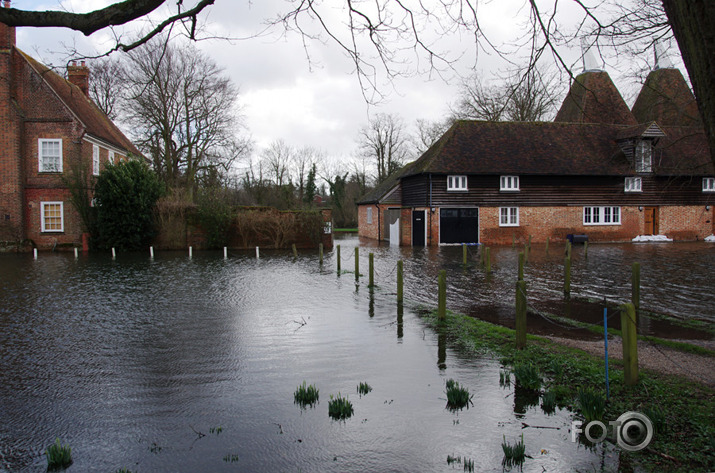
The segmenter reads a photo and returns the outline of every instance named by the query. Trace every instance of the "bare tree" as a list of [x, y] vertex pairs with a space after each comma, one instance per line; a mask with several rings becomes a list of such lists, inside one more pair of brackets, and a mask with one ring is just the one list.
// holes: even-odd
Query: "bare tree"
[[462, 82], [457, 103], [451, 112], [454, 119], [467, 119], [491, 121], [501, 121], [504, 117], [507, 105], [508, 95], [503, 87], [492, 86], [488, 86], [484, 84], [479, 76], [475, 74]]
[[226, 170], [239, 155], [235, 154], [247, 148], [236, 141], [238, 121], [236, 105], [237, 89], [219, 67], [190, 44], [180, 46], [157, 40], [149, 43], [148, 47], [133, 51], [127, 58], [125, 117], [132, 126], [140, 147], [152, 158], [155, 169], [169, 185], [175, 186], [184, 181], [188, 197], [192, 199], [198, 176], [221, 165]]
[[408, 149], [408, 141], [402, 120], [397, 115], [380, 113], [370, 120], [369, 124], [361, 129], [359, 133], [358, 143], [361, 153], [365, 156], [375, 160], [377, 171], [377, 183], [382, 182], [393, 172], [401, 167], [407, 155]]
[[417, 119], [416, 124], [417, 132], [413, 139], [415, 151], [415, 155], [419, 156], [429, 149], [449, 128], [453, 123], [454, 121], [452, 117], [439, 121], [430, 121], [422, 119]]
[[[322, 160], [323, 152], [311, 146], [306, 146], [296, 150], [293, 162], [293, 175], [295, 178], [298, 189], [298, 202], [305, 202], [305, 198], [308, 176], [315, 165], [318, 161]], [[314, 197], [315, 190], [311, 189]], [[309, 201], [312, 203], [312, 196]], [[313, 175], [313, 180], [316, 178]]]
[[268, 148], [264, 149], [261, 154], [262, 159], [271, 173], [274, 183], [277, 187], [281, 187], [291, 180], [290, 172], [290, 168], [295, 156], [295, 152], [292, 146], [287, 144], [281, 139], [271, 142]]
[[123, 74], [123, 69], [118, 59], [101, 58], [91, 62], [90, 67], [91, 79], [89, 82], [89, 95], [98, 107], [113, 121], [119, 118], [119, 104], [122, 92]]

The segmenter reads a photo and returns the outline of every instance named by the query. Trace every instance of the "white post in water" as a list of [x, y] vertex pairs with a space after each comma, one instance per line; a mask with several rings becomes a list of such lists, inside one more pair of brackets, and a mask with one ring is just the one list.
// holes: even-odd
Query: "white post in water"
[[150, 258], [153, 259], [154, 257], [154, 250], [153, 246], [150, 246]]
[[111, 248], [112, 255], [112, 259], [116, 259], [116, 252], [114, 247]]
[[189, 257], [191, 260], [192, 256], [192, 246], [189, 246]]
[[227, 247], [223, 247], [224, 260], [225, 259], [227, 259]]
[[78, 248], [76, 247], [74, 247], [74, 256], [76, 260], [78, 257]]
[[34, 259], [37, 260], [38, 258], [38, 252], [37, 248], [35, 248], [33, 249]]
[[260, 257], [259, 247], [257, 245], [256, 247], [256, 258], [259, 259]]

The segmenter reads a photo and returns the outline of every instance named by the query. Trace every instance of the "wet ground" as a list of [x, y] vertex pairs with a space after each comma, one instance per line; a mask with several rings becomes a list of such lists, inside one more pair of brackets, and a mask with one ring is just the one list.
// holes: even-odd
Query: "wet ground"
[[[41, 254], [37, 261], [26, 255], [0, 255], [0, 472], [45, 472], [44, 449], [58, 437], [73, 448], [74, 463], [68, 472], [161, 471], [354, 471], [462, 471], [461, 466], [447, 464], [448, 455], [473, 459], [476, 471], [502, 472], [502, 439], [514, 441], [523, 434], [528, 456], [523, 471], [616, 471], [619, 452], [612, 447], [589, 450], [569, 440], [570, 412], [546, 415], [534, 400], [499, 384], [499, 363], [488, 357], [472, 358], [454, 350], [418, 317], [419, 306], [435, 306], [437, 270], [448, 269], [449, 309], [486, 313], [508, 325], [516, 270], [516, 250], [492, 250], [494, 273], [486, 277], [477, 267], [461, 267], [461, 248], [417, 249], [362, 247], [358, 282], [354, 273], [336, 274], [335, 251], [328, 253], [321, 269], [315, 252], [302, 253], [296, 260], [286, 252], [234, 253], [225, 261], [220, 253], [159, 253], [153, 261], [143, 254], [93, 255]], [[672, 245], [687, 263], [680, 271], [671, 260], [670, 274], [688, 273], [676, 285], [683, 293], [660, 290], [667, 283], [654, 281], [646, 269], [661, 264], [642, 257], [659, 251], [592, 245], [587, 263], [574, 255], [574, 285], [585, 297], [628, 300], [630, 261], [638, 256], [643, 265], [643, 300], [653, 307], [685, 317], [694, 307], [713, 308], [713, 280], [698, 271], [713, 268], [713, 247]], [[526, 272], [531, 303], [559, 301], [558, 256], [541, 258], [535, 250]], [[472, 408], [454, 412], [445, 408], [445, 380], [456, 379], [475, 395]], [[332, 421], [326, 413], [330, 395], [348, 394], [356, 414], [345, 422]], [[304, 380], [320, 388], [320, 402], [316, 408], [303, 410], [293, 403], [293, 392]], [[404, 258], [406, 309], [398, 313], [394, 298], [395, 262]], [[341, 240], [343, 270], [353, 270], [356, 238]], [[367, 252], [374, 251], [377, 288], [367, 289]], [[359, 382], [368, 382], [374, 390], [361, 398], [355, 391]], [[714, 320], [715, 313], [700, 312], [701, 317]], [[594, 270], [609, 267], [607, 276]]]

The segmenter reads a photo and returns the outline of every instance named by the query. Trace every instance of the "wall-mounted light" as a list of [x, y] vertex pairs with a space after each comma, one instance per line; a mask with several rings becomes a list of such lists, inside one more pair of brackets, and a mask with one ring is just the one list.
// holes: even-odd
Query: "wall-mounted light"
[[708, 205], [706, 205], [705, 208], [706, 211], [709, 211], [710, 210], [710, 206]]
[[433, 214], [436, 210], [436, 208], [434, 207], [433, 208], [432, 206], [431, 211]]
[[639, 211], [643, 211], [643, 207], [641, 206], [639, 206], [638, 209]]

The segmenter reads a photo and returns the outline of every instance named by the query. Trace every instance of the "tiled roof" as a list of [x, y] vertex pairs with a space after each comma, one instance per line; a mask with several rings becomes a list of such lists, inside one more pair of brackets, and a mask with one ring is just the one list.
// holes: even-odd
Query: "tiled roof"
[[405, 175], [414, 164], [414, 161], [403, 166], [398, 170], [389, 175], [386, 180], [379, 184], [372, 190], [366, 193], [357, 203], [360, 204], [379, 203], [385, 195], [389, 193], [393, 188], [397, 186], [401, 177]]
[[141, 157], [140, 152], [134, 145], [99, 108], [76, 86], [30, 56], [16, 48], [15, 49], [43, 79], [84, 126], [86, 133], [113, 146]]
[[556, 122], [591, 123], [615, 124], [624, 125], [634, 125], [638, 124], [630, 110], [606, 72], [600, 71], [589, 71], [581, 74], [575, 78], [570, 90], [554, 120]]
[[[580, 175], [589, 176], [628, 175], [633, 174], [633, 167], [618, 146], [616, 139], [620, 132], [631, 127], [621, 125], [603, 124], [537, 122], [494, 122], [461, 120], [456, 122], [445, 134], [410, 167], [405, 176], [423, 173], [444, 174], [457, 174]], [[662, 130], [668, 135], [660, 140], [656, 148], [663, 150], [657, 155], [662, 162], [664, 174], [672, 174], [677, 169], [706, 169], [705, 173], [712, 173], [712, 167], [704, 133], [699, 128], [670, 128]], [[658, 163], [654, 163], [659, 174]]]
[[648, 76], [632, 108], [632, 113], [639, 122], [655, 121], [662, 126], [702, 126], [695, 98], [681, 73], [678, 69], [669, 68], [653, 70]]

